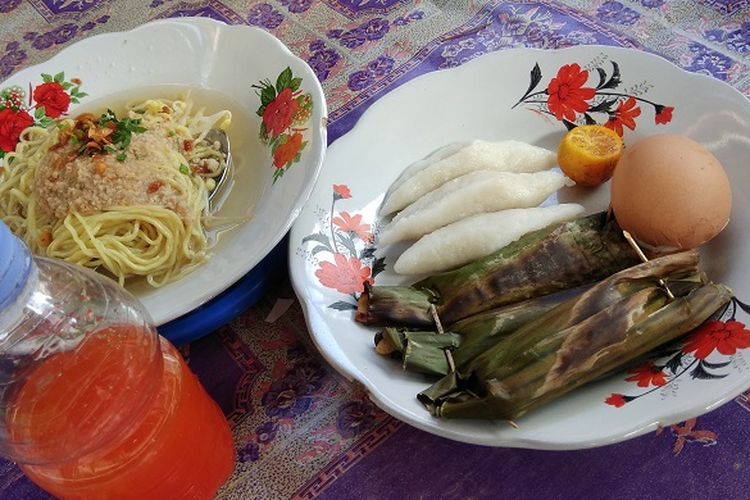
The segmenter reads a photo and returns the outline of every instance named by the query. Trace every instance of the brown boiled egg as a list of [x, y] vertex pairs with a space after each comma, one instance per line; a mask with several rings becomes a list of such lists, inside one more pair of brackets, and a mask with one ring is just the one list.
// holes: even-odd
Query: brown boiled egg
[[613, 175], [611, 185], [611, 205], [616, 219], [621, 228], [631, 233], [637, 240], [650, 246], [665, 249], [687, 249], [696, 247], [715, 237], [728, 224], [732, 202], [730, 185], [727, 175], [716, 157], [694, 141], [684, 136], [663, 134], [649, 137], [627, 147], [618, 162]]

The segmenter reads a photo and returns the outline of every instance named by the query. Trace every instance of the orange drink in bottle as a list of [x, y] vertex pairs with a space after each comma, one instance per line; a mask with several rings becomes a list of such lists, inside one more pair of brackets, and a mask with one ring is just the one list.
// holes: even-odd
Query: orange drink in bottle
[[[93, 333], [73, 352], [64, 352], [52, 355], [31, 372], [6, 413], [7, 427], [15, 442], [24, 443], [26, 462], [20, 468], [40, 487], [61, 498], [211, 498], [231, 473], [234, 463], [234, 450], [231, 432], [218, 406], [211, 400], [174, 347], [163, 339], [155, 355], [146, 341], [147, 333], [129, 326], [115, 326]], [[144, 380], [143, 373], [148, 373], [148, 386], [136, 386]], [[108, 413], [119, 410], [129, 414], [125, 417]]]

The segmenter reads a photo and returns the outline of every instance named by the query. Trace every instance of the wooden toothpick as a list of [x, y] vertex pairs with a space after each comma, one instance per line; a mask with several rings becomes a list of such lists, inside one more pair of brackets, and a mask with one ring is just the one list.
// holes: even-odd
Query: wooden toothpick
[[[649, 260], [635, 240], [629, 232], [623, 229], [623, 234], [625, 238], [641, 260], [643, 262], [648, 262]], [[674, 299], [675, 297], [663, 279], [659, 279], [658, 282], [663, 288], [667, 294], [670, 299]]]
[[[433, 320], [434, 321], [439, 335], [443, 335], [445, 333], [438, 315], [437, 310], [434, 304], [430, 304], [430, 309]], [[448, 349], [443, 349], [449, 368], [451, 373], [456, 371], [455, 367], [455, 363], [453, 359], [451, 351]]]

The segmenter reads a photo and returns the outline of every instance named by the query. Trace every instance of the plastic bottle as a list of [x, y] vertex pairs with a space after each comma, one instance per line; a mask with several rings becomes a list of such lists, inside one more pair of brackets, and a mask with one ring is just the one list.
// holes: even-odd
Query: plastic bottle
[[27, 476], [44, 490], [60, 498], [212, 498], [234, 468], [234, 449], [230, 429], [218, 406], [211, 400], [174, 347], [156, 333], [145, 310], [135, 298], [111, 280], [96, 273], [58, 261], [33, 257], [0, 221], [0, 452], [18, 464]]

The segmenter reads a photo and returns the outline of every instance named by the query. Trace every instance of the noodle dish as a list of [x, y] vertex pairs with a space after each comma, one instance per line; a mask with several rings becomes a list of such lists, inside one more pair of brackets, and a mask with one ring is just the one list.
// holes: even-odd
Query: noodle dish
[[[313, 70], [273, 36], [257, 28], [229, 25], [206, 18], [184, 18], [154, 21], [126, 32], [100, 34], [72, 44], [44, 63], [22, 69], [0, 83], [0, 220], [22, 239], [36, 257], [59, 259], [111, 277], [142, 301], [158, 326], [190, 313], [210, 316], [191, 323], [204, 325], [198, 336], [231, 319], [232, 312], [250, 304], [219, 307], [219, 313], [196, 310], [239, 281], [246, 291], [238, 295], [257, 298], [273, 275], [279, 247], [316, 182], [325, 155], [327, 109], [322, 89]], [[181, 341], [198, 338], [181, 330]]]

